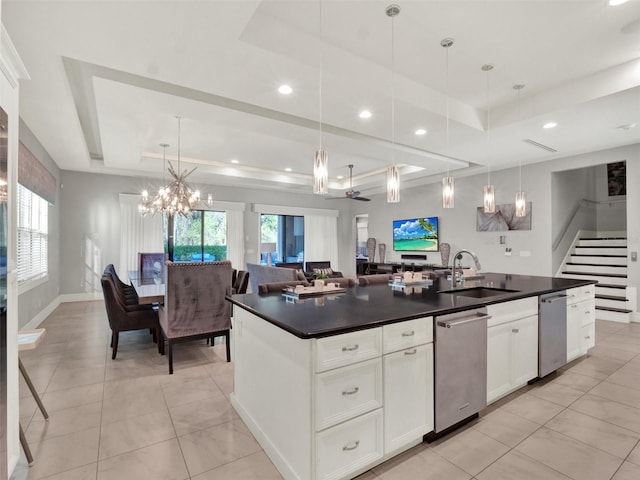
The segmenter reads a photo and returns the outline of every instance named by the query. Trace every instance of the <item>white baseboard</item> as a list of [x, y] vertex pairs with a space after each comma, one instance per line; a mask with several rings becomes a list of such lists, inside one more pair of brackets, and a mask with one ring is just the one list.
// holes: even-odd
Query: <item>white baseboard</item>
[[33, 329], [38, 328], [41, 323], [62, 303], [67, 303], [85, 301], [103, 300], [103, 295], [99, 291], [94, 293], [68, 294], [58, 296], [25, 325], [20, 327], [21, 330]]
[[61, 303], [60, 296], [58, 296], [25, 325], [20, 328], [22, 330], [28, 330], [38, 328], [41, 322], [45, 320]]
[[640, 312], [632, 312], [630, 315], [630, 322], [633, 323], [640, 323]]

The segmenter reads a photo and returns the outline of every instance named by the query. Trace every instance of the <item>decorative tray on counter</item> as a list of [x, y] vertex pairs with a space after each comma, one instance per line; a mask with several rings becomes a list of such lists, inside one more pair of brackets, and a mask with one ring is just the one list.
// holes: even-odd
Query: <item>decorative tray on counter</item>
[[292, 291], [285, 289], [282, 294], [285, 298], [290, 299], [301, 299], [320, 296], [324, 295], [333, 294], [346, 293], [346, 288], [324, 286], [322, 290], [318, 290], [316, 287], [310, 286], [312, 287], [304, 287], [304, 291], [298, 292]]

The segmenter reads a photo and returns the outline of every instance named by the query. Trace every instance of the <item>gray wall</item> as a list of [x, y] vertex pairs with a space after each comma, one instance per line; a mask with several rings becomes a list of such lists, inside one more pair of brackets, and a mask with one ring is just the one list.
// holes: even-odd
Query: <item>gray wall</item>
[[[100, 291], [99, 276], [107, 263], [119, 264], [120, 238], [119, 220], [120, 216], [119, 193], [139, 193], [144, 186], [157, 184], [157, 180], [146, 180], [138, 178], [67, 171], [62, 171], [61, 207], [64, 212], [74, 212], [63, 216], [61, 222], [62, 240], [60, 248], [60, 256], [65, 273], [60, 280], [60, 294], [87, 293]], [[340, 263], [335, 268], [340, 270], [342, 264], [346, 265], [352, 260], [354, 248], [350, 242], [350, 235], [343, 233], [353, 228], [351, 215], [342, 212], [348, 212], [348, 201], [328, 202], [319, 197], [264, 190], [198, 185], [192, 181], [192, 187], [199, 188], [205, 198], [207, 193], [212, 193], [216, 201], [246, 202], [245, 221], [245, 261], [256, 262], [259, 257], [259, 214], [252, 212], [251, 204], [256, 203], [342, 210], [338, 219], [338, 228]]]
[[[19, 295], [18, 300], [18, 307], [19, 329], [29, 322], [48, 305], [58, 297], [59, 291], [60, 269], [60, 213], [61, 209], [60, 190], [57, 188], [55, 205], [50, 206], [48, 211], [49, 229], [49, 246], [48, 281]], [[56, 179], [58, 184], [60, 183], [60, 170], [57, 165], [21, 119], [19, 127], [19, 139], [38, 159]]]
[[[461, 248], [473, 249], [478, 255], [485, 271], [541, 275], [555, 275], [552, 245], [572, 207], [572, 199], [591, 194], [595, 187], [595, 172], [577, 170], [623, 160], [627, 160], [627, 190], [626, 203], [631, 214], [625, 220], [630, 251], [640, 249], [640, 219], [631, 213], [640, 203], [640, 144], [567, 157], [522, 167], [523, 188], [532, 204], [532, 231], [476, 232], [476, 207], [482, 205], [482, 189], [487, 179], [486, 174], [455, 178], [455, 209], [442, 209], [440, 183], [401, 190], [401, 203], [387, 205], [385, 195], [374, 195], [370, 203], [352, 202], [352, 215], [369, 214], [369, 236], [387, 244], [387, 261], [400, 261], [400, 254], [392, 251], [392, 220], [420, 216], [440, 216], [441, 241], [451, 243], [452, 253]], [[496, 204], [514, 202], [517, 187], [518, 169], [507, 169], [492, 173], [492, 182], [496, 187]], [[629, 285], [636, 287], [640, 284], [640, 269], [637, 262], [629, 265]], [[499, 245], [499, 235], [506, 235], [507, 247], [512, 247], [512, 256], [505, 256], [505, 245]], [[440, 253], [429, 253], [427, 262], [440, 264]], [[592, 215], [584, 223], [597, 229], [597, 222]], [[568, 177], [556, 175], [571, 170]], [[575, 182], [566, 179], [576, 174]], [[522, 252], [530, 252], [531, 256], [521, 256]], [[623, 223], [617, 220], [616, 225]]]

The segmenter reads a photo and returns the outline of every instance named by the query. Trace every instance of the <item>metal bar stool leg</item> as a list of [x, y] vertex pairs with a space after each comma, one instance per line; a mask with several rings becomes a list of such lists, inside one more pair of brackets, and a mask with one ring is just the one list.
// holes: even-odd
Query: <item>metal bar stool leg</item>
[[20, 442], [25, 453], [25, 455], [27, 459], [27, 461], [30, 466], [34, 463], [34, 459], [32, 455], [31, 451], [28, 445], [21, 423], [19, 423], [19, 432]]
[[37, 403], [42, 414], [45, 419], [50, 418], [35, 388], [32, 383], [28, 374], [19, 357], [19, 369], [23, 376], [33, 396]]

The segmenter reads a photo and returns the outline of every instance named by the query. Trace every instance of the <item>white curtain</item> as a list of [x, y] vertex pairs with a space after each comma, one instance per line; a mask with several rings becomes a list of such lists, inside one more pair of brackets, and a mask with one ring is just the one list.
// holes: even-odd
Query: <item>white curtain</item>
[[324, 215], [307, 215], [304, 216], [304, 255], [305, 261], [320, 261], [329, 260], [333, 270], [340, 270], [338, 262], [337, 217]]
[[226, 210], [227, 230], [227, 259], [231, 261], [233, 268], [240, 270], [245, 268], [245, 261], [244, 257], [245, 253], [244, 248], [244, 211], [240, 210]]
[[138, 270], [138, 252], [163, 252], [164, 248], [163, 236], [162, 215], [158, 214], [151, 216], [142, 217], [138, 212], [138, 204], [141, 198], [139, 195], [125, 194], [120, 194], [120, 229], [121, 233], [120, 248], [120, 262], [118, 266], [118, 273], [124, 280], [128, 270]]

